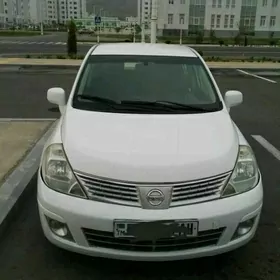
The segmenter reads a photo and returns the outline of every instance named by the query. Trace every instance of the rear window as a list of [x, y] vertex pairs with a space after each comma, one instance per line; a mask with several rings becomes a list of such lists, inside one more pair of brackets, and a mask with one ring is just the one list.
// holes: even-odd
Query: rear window
[[[88, 60], [83, 70], [77, 85], [73, 100], [73, 107], [80, 109], [109, 112], [139, 112], [136, 107], [124, 106], [123, 101], [141, 102], [163, 102], [194, 106], [209, 109], [212, 111], [221, 110], [222, 106], [213, 83], [204, 66], [198, 58], [149, 56], [96, 56], [92, 55]], [[115, 102], [114, 106], [110, 106], [104, 102], [100, 102], [105, 100]], [[100, 98], [100, 100], [83, 99], [82, 96]], [[177, 109], [181, 112], [188, 113], [187, 106], [185, 109], [182, 107]], [[153, 108], [148, 106], [147, 113], [151, 113]], [[141, 113], [145, 113], [145, 108], [141, 108]], [[164, 111], [156, 110], [156, 112], [164, 113]], [[165, 110], [170, 114], [171, 110]]]

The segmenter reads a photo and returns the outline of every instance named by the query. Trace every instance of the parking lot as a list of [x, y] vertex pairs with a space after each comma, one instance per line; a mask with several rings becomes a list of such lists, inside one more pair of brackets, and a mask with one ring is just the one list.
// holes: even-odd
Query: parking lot
[[[257, 234], [253, 241], [246, 246], [233, 252], [221, 256], [188, 261], [173, 262], [164, 264], [160, 263], [140, 263], [91, 258], [64, 251], [49, 244], [45, 239], [41, 230], [37, 211], [36, 196], [36, 175], [30, 182], [22, 204], [0, 240], [0, 279], [11, 280], [22, 280], [65, 279], [70, 280], [85, 279], [118, 279], [122, 280], [131, 279], [140, 280], [145, 279], [162, 280], [166, 279], [179, 280], [185, 279], [242, 280], [280, 280], [280, 208], [279, 204], [280, 196], [280, 77], [271, 75], [246, 74], [236, 70], [217, 70], [213, 72], [222, 92], [231, 89], [240, 90], [244, 96], [244, 101], [242, 105], [232, 109], [231, 114], [234, 120], [253, 148], [255, 152], [263, 177], [264, 191], [264, 206], [259, 229]], [[76, 73], [76, 69], [56, 70], [42, 70], [14, 71], [1, 71], [0, 76], [1, 93], [0, 112], [0, 119], [4, 122], [6, 118], [31, 119], [55, 119], [60, 116], [57, 109], [46, 101], [46, 92], [48, 88], [55, 86], [63, 87], [69, 94]]]

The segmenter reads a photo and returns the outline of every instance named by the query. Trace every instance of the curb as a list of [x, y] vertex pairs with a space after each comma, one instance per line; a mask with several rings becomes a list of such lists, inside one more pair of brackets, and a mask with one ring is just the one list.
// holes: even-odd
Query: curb
[[13, 171], [0, 188], [0, 236], [5, 233], [9, 225], [9, 223], [13, 221], [13, 218], [24, 203], [26, 195], [28, 195], [30, 190], [26, 187], [30, 184], [29, 183], [37, 180], [37, 177], [33, 176], [36, 174], [41, 158], [41, 154], [43, 150], [44, 145], [46, 141], [51, 134], [57, 122], [55, 122], [49, 126], [41, 138], [37, 142], [25, 157], [21, 161], [17, 167]]

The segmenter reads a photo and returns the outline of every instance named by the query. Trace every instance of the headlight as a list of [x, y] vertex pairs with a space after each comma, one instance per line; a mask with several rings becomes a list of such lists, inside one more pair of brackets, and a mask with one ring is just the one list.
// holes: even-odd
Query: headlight
[[73, 173], [73, 172], [68, 162], [64, 152], [62, 144], [51, 144], [45, 151], [42, 160], [42, 177], [47, 186], [52, 189], [66, 194], [84, 198], [87, 198], [84, 192]]
[[253, 188], [257, 185], [259, 178], [259, 171], [257, 163], [253, 152], [249, 146], [239, 146], [239, 152], [238, 159], [235, 167], [230, 179], [222, 194], [223, 197], [242, 193], [247, 191]]

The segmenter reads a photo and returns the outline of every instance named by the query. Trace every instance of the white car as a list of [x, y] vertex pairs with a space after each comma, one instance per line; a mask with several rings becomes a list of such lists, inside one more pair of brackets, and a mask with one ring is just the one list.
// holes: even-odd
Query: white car
[[261, 175], [252, 149], [230, 117], [229, 111], [231, 107], [242, 103], [242, 93], [234, 90], [226, 92], [223, 97], [207, 65], [196, 51], [188, 47], [163, 44], [121, 43], [97, 45], [90, 49], [79, 70], [68, 100], [63, 89], [54, 87], [47, 92], [49, 102], [59, 105], [61, 117], [56, 123], [53, 132], [44, 147], [38, 178], [38, 201], [41, 224], [45, 235], [50, 242], [64, 249], [93, 256], [119, 259], [149, 261], [161, 261], [194, 258], [219, 254], [238, 248], [252, 239], [258, 226], [263, 202], [263, 189]]

